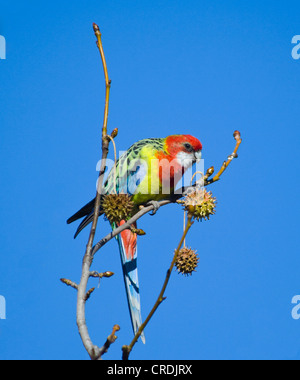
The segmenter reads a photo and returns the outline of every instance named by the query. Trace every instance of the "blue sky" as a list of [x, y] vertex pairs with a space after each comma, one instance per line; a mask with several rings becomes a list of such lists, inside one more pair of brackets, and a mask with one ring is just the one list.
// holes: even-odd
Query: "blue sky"
[[[209, 222], [195, 223], [187, 239], [187, 244], [198, 251], [200, 262], [197, 272], [188, 278], [173, 273], [166, 292], [167, 300], [162, 304], [146, 329], [146, 345], [138, 343], [131, 354], [131, 359], [300, 359], [300, 321], [292, 318], [292, 297], [300, 294], [298, 221], [299, 209], [299, 97], [300, 61], [292, 58], [292, 37], [300, 34], [299, 16], [300, 6], [296, 1], [147, 1], [29, 1], [1, 2], [0, 33], [7, 40], [6, 60], [0, 60], [0, 106], [1, 214], [0, 294], [6, 298], [7, 318], [0, 321], [0, 359], [88, 359], [76, 329], [76, 291], [60, 283], [59, 279], [64, 276], [78, 283], [88, 230], [73, 240], [76, 225], [66, 226], [66, 219], [95, 195], [96, 164], [100, 157], [100, 129], [102, 122], [104, 99], [104, 84], [101, 64], [92, 29], [93, 21], [100, 25], [112, 85], [109, 118], [109, 131], [118, 126], [117, 148], [123, 151], [137, 140], [149, 137], [162, 137], [176, 133], [187, 133], [198, 137], [202, 142], [205, 165], [218, 167], [234, 148], [233, 131], [239, 129], [244, 139], [238, 157], [219, 182], [209, 188], [218, 199], [217, 212]], [[107, 359], [121, 358], [121, 345], [130, 343], [132, 334], [116, 242], [112, 242], [96, 255], [93, 270], [115, 272], [115, 276], [103, 280], [87, 304], [87, 318], [90, 334], [95, 344], [102, 345], [115, 322], [121, 326], [117, 341], [106, 354]], [[150, 310], [158, 294], [182, 229], [182, 211], [178, 205], [161, 208], [155, 217], [145, 216], [138, 225], [148, 233], [139, 242], [139, 273], [143, 316]], [[110, 230], [102, 218], [97, 233], [99, 239]], [[91, 280], [90, 286], [98, 286], [97, 280]]]

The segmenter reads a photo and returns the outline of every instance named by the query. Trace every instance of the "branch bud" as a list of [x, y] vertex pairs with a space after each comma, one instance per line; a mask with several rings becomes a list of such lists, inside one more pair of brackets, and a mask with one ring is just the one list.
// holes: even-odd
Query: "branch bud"
[[118, 128], [116, 128], [112, 131], [111, 136], [113, 138], [117, 137], [118, 133]]
[[213, 175], [214, 173], [214, 167], [213, 166], [208, 169], [207, 170], [206, 175], [209, 177]]
[[99, 33], [97, 32], [101, 33], [100, 32], [99, 26], [95, 23], [93, 23], [93, 29], [95, 33]]
[[113, 276], [114, 274], [114, 273], [110, 271], [107, 271], [102, 274], [104, 278], [105, 277], [108, 278]]
[[237, 130], [235, 130], [233, 136], [235, 139], [237, 141], [241, 139], [241, 135], [239, 131]]
[[85, 301], [87, 301], [90, 297], [93, 292], [94, 292], [95, 288], [94, 286], [93, 288], [92, 288], [86, 293], [85, 297]]

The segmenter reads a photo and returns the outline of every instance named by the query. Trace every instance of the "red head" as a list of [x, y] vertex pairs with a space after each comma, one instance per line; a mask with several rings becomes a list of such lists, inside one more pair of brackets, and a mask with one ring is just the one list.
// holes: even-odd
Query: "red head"
[[167, 185], [171, 183], [171, 188], [173, 188], [187, 169], [193, 165], [193, 163], [198, 162], [201, 158], [202, 144], [198, 139], [190, 135], [172, 135], [165, 138], [164, 150], [157, 152], [156, 156], [160, 161], [160, 170], [159, 174], [161, 183], [167, 182]]
[[171, 159], [177, 159], [178, 163], [182, 165], [185, 169], [191, 166], [195, 162], [201, 159], [202, 144], [198, 139], [190, 135], [171, 135], [166, 138], [165, 143], [165, 148]]

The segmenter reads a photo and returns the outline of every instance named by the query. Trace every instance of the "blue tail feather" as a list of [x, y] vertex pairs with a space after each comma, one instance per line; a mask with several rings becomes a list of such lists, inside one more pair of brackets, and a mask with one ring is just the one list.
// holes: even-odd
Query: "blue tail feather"
[[[129, 259], [127, 258], [123, 240], [121, 235], [117, 235], [117, 239], [119, 247], [121, 259], [124, 278], [125, 285], [128, 304], [130, 312], [131, 320], [133, 328], [135, 335], [142, 323], [139, 287], [137, 267], [137, 249], [135, 248], [133, 259]], [[145, 337], [143, 332], [141, 338], [142, 342], [145, 343]]]

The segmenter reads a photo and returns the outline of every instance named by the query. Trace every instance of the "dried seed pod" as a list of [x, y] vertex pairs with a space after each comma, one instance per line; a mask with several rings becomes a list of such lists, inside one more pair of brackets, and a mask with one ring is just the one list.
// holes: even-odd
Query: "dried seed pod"
[[104, 197], [101, 206], [107, 218], [111, 223], [115, 222], [119, 222], [122, 220], [127, 220], [130, 216], [134, 206], [133, 202], [128, 194], [109, 194]]
[[191, 248], [184, 247], [179, 251], [176, 262], [175, 261], [176, 270], [180, 273], [187, 276], [192, 274], [193, 270], [194, 272], [195, 270], [198, 265], [199, 261], [199, 257], [196, 253], [196, 251], [191, 249]]
[[209, 219], [211, 215], [215, 214], [216, 202], [216, 198], [212, 196], [212, 192], [207, 192], [206, 189], [196, 188], [187, 195], [183, 202], [184, 208], [186, 211], [193, 215], [193, 217], [199, 221], [200, 220], [205, 219], [203, 220]]

